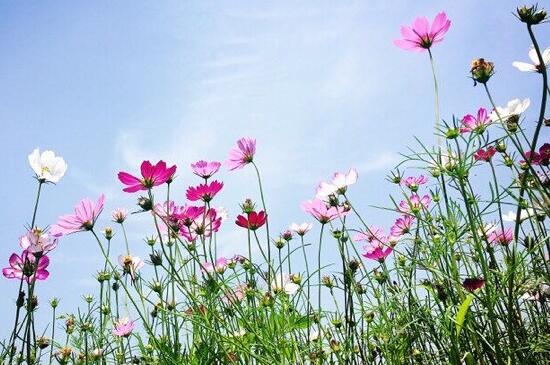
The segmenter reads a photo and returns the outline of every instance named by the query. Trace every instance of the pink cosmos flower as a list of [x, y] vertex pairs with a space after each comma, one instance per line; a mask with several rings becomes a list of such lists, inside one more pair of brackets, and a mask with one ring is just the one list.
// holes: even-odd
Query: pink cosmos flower
[[252, 162], [254, 155], [256, 151], [256, 141], [254, 138], [244, 137], [237, 141], [237, 147], [230, 151], [228, 160], [226, 162], [226, 166], [231, 170], [239, 169]]
[[35, 227], [24, 235], [20, 237], [19, 242], [22, 249], [28, 251], [32, 253], [36, 253], [40, 252], [44, 255], [53, 250], [57, 245], [59, 238], [59, 236], [50, 235], [40, 229]]
[[304, 236], [307, 232], [311, 230], [312, 226], [312, 224], [310, 223], [301, 223], [303, 224], [292, 223], [289, 228], [292, 232], [293, 231], [300, 236]]
[[123, 223], [125, 220], [128, 214], [128, 210], [124, 208], [116, 208], [111, 214], [112, 220], [117, 223]]
[[250, 289], [249, 288], [247, 284], [239, 284], [233, 289], [228, 289], [224, 294], [221, 299], [227, 304], [235, 304], [241, 302], [244, 298], [246, 294], [246, 291]]
[[327, 200], [328, 197], [332, 195], [343, 194], [346, 192], [348, 186], [355, 184], [358, 178], [358, 172], [354, 169], [350, 169], [347, 174], [339, 172], [336, 172], [333, 176], [331, 183], [321, 182], [318, 186], [316, 190], [316, 198], [322, 200]]
[[24, 279], [26, 282], [31, 283], [35, 280], [44, 280], [49, 277], [49, 273], [47, 270], [49, 263], [49, 258], [46, 256], [41, 256], [37, 259], [35, 255], [25, 249], [20, 256], [14, 253], [10, 256], [9, 261], [10, 267], [3, 268], [2, 272], [5, 277], [9, 279]]
[[444, 36], [449, 29], [451, 24], [451, 21], [447, 19], [445, 12], [440, 12], [434, 19], [431, 28], [427, 17], [417, 17], [411, 27], [403, 26], [401, 28], [401, 34], [404, 38], [393, 41], [395, 45], [402, 49], [410, 51], [417, 51], [422, 52], [433, 47], [431, 46], [442, 41]]
[[221, 166], [221, 163], [216, 161], [209, 162], [202, 160], [200, 160], [190, 165], [191, 166], [193, 173], [205, 179], [212, 177], [216, 172], [218, 172]]
[[391, 236], [386, 236], [381, 228], [373, 227], [369, 227], [369, 232], [358, 232], [353, 238], [355, 242], [366, 241], [367, 245], [363, 246], [364, 251], [362, 255], [366, 258], [379, 261], [380, 262], [384, 261], [387, 256], [393, 251], [393, 247], [397, 242], [398, 238]]
[[404, 213], [415, 213], [419, 212], [423, 208], [428, 209], [431, 202], [431, 198], [428, 194], [424, 195], [421, 199], [418, 194], [414, 194], [410, 196], [408, 201], [406, 200], [401, 201], [399, 205], [400, 211]]
[[207, 183], [201, 184], [195, 187], [189, 187], [186, 192], [186, 196], [188, 200], [193, 201], [201, 200], [205, 202], [210, 202], [214, 197], [223, 187], [223, 183], [215, 180], [209, 184]]
[[123, 184], [128, 186], [122, 191], [133, 193], [142, 190], [148, 190], [155, 186], [161, 185], [171, 180], [176, 172], [176, 166], [174, 165], [168, 168], [165, 162], [161, 160], [154, 165], [151, 164], [151, 162], [146, 160], [141, 163], [141, 178], [136, 177], [126, 172], [118, 172], [118, 178]]
[[119, 320], [115, 322], [114, 327], [112, 331], [113, 335], [120, 337], [129, 337], [132, 333], [135, 328], [135, 321], [130, 320], [127, 316], [123, 318], [119, 318]]
[[137, 276], [137, 272], [144, 266], [144, 262], [140, 257], [127, 255], [119, 255], [118, 259], [119, 263], [123, 269], [124, 274], [129, 274], [134, 281]]
[[87, 198], [81, 200], [74, 208], [74, 214], [60, 216], [56, 224], [52, 225], [51, 229], [51, 233], [56, 236], [64, 235], [86, 230], [91, 230], [103, 209], [105, 200], [105, 197], [102, 193], [96, 204]]
[[472, 132], [472, 131], [480, 134], [484, 132], [488, 126], [492, 123], [492, 121], [485, 108], [479, 108], [476, 116], [469, 114], [463, 117], [462, 122], [462, 126], [459, 131], [462, 133]]
[[202, 263], [202, 265], [201, 270], [206, 273], [211, 273], [215, 272], [219, 274], [223, 274], [226, 270], [229, 264], [229, 260], [228, 259], [224, 257], [219, 257], [221, 258], [217, 258], [214, 264], [210, 262], [206, 262]]
[[[195, 207], [189, 207], [190, 209], [184, 214], [188, 214], [180, 228], [180, 234], [190, 242], [194, 241], [198, 236], [209, 237], [215, 232], [218, 232], [221, 225], [221, 217], [218, 216], [217, 212], [213, 207], [207, 210], [202, 207], [202, 209]], [[194, 217], [189, 225], [187, 225], [188, 221], [192, 216]]]
[[421, 175], [417, 177], [413, 176], [410, 176], [406, 178], [401, 181], [401, 184], [407, 187], [414, 192], [416, 192], [417, 191], [419, 186], [422, 185], [426, 184], [428, 182], [428, 178], [423, 175]]
[[339, 206], [336, 207], [332, 206], [329, 207], [325, 202], [319, 199], [312, 199], [314, 200], [309, 200], [302, 203], [301, 206], [305, 212], [310, 214], [321, 223], [325, 224], [331, 221], [336, 218], [345, 216], [349, 211], [343, 207]]
[[394, 224], [390, 229], [390, 234], [393, 236], [398, 237], [403, 235], [409, 233], [413, 222], [414, 222], [415, 218], [413, 216], [409, 215], [405, 215], [395, 220]]
[[489, 162], [495, 154], [496, 152], [496, 148], [492, 146], [490, 146], [485, 150], [481, 147], [473, 156], [476, 161], [482, 161]]
[[493, 244], [496, 245], [507, 245], [509, 244], [513, 241], [514, 237], [513, 230], [510, 228], [503, 230], [495, 230], [489, 234], [487, 238], [488, 242]]
[[266, 223], [267, 219], [267, 214], [263, 211], [256, 212], [252, 210], [246, 217], [243, 215], [238, 215], [235, 223], [239, 226], [254, 231], [261, 227]]

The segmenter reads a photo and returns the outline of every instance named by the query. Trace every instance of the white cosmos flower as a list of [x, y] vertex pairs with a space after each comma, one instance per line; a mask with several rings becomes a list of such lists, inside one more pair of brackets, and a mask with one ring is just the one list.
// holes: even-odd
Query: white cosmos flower
[[[528, 54], [533, 64], [522, 62], [517, 61], [512, 63], [512, 65], [522, 72], [540, 72], [539, 67], [539, 60], [535, 48], [531, 46]], [[543, 51], [541, 55], [542, 55], [543, 61], [545, 65], [550, 65], [550, 47]]]
[[275, 278], [271, 285], [274, 292], [284, 292], [289, 295], [294, 295], [299, 288], [299, 285], [294, 283], [290, 280], [290, 276], [282, 273], [279, 273]]
[[220, 217], [222, 222], [226, 221], [228, 218], [228, 211], [225, 207], [221, 206], [215, 208], [216, 212], [218, 217]]
[[28, 157], [29, 164], [35, 173], [37, 178], [40, 180], [56, 183], [63, 177], [67, 169], [67, 165], [62, 157], [56, 156], [54, 152], [49, 150], [43, 151], [41, 154], [37, 147]]
[[305, 235], [307, 232], [311, 230], [312, 226], [312, 224], [310, 223], [301, 223], [303, 224], [292, 223], [289, 227], [290, 230], [301, 236]]
[[321, 200], [325, 200], [331, 195], [341, 194], [345, 193], [347, 187], [357, 182], [358, 176], [357, 170], [353, 169], [350, 169], [347, 174], [339, 172], [335, 173], [333, 176], [331, 183], [325, 182], [321, 182], [318, 187], [316, 191], [316, 198]]
[[515, 98], [517, 99], [510, 100], [505, 107], [496, 106], [496, 110], [492, 111], [490, 117], [492, 121], [499, 121], [499, 116], [504, 120], [511, 116], [516, 115], [520, 115], [529, 107], [530, 103], [530, 99], [526, 98], [522, 100]]

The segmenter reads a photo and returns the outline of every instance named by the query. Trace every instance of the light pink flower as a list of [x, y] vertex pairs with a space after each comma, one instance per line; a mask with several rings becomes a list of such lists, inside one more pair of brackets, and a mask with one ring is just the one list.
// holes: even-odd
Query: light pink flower
[[401, 212], [406, 213], [415, 213], [419, 212], [423, 208], [428, 209], [431, 202], [431, 198], [428, 194], [424, 195], [421, 199], [418, 194], [412, 194], [408, 200], [404, 200], [400, 202], [399, 207]]
[[117, 223], [123, 223], [127, 217], [128, 213], [128, 210], [124, 208], [116, 208], [111, 214], [112, 220]]
[[302, 203], [301, 206], [305, 212], [310, 214], [321, 223], [325, 224], [331, 221], [336, 218], [345, 216], [349, 212], [344, 207], [338, 206], [337, 207], [331, 206], [329, 207], [324, 201], [317, 199], [309, 200]]
[[450, 27], [451, 23], [444, 12], [440, 12], [435, 18], [431, 26], [431, 28], [427, 17], [417, 17], [411, 27], [405, 26], [401, 26], [401, 34], [403, 38], [394, 41], [394, 44], [400, 48], [405, 50], [422, 52], [432, 47], [433, 45], [442, 41], [444, 36]]
[[355, 184], [358, 178], [358, 172], [354, 169], [350, 169], [346, 175], [346, 173], [336, 172], [333, 176], [331, 183], [321, 182], [318, 186], [316, 190], [316, 198], [322, 200], [327, 200], [328, 197], [332, 195], [343, 194], [346, 192], [348, 186]]
[[123, 269], [123, 273], [131, 275], [132, 280], [136, 280], [138, 270], [139, 270], [144, 266], [144, 262], [140, 257], [128, 255], [119, 255], [118, 259], [119, 263]]
[[114, 323], [114, 327], [112, 331], [113, 335], [120, 337], [129, 337], [132, 333], [135, 328], [135, 321], [130, 320], [128, 317], [120, 318], [120, 319]]
[[218, 273], [219, 274], [223, 274], [226, 270], [229, 264], [230, 259], [229, 261], [228, 259], [224, 257], [220, 257], [219, 259], [218, 257], [213, 265], [211, 262], [206, 262], [202, 263], [202, 265], [201, 270], [202, 270], [207, 273], [213, 273], [214, 271]]
[[161, 160], [154, 165], [151, 164], [151, 162], [146, 160], [141, 163], [141, 179], [126, 172], [118, 172], [118, 178], [123, 184], [128, 186], [122, 191], [133, 193], [142, 190], [148, 190], [155, 186], [161, 185], [171, 180], [176, 172], [176, 166], [174, 165], [168, 168], [165, 162]]
[[513, 241], [514, 237], [513, 230], [510, 228], [508, 228], [503, 231], [501, 230], [496, 230], [490, 233], [487, 238], [489, 242], [495, 245], [507, 245], [511, 243]]
[[212, 177], [216, 172], [218, 172], [221, 166], [221, 163], [216, 161], [209, 162], [202, 160], [200, 160], [190, 165], [191, 166], [193, 173], [205, 179]]
[[469, 114], [465, 115], [462, 120], [462, 126], [459, 131], [462, 133], [472, 132], [472, 131], [480, 134], [484, 132], [488, 126], [492, 123], [492, 121], [485, 108], [479, 108], [476, 116]]
[[300, 236], [304, 236], [307, 232], [311, 230], [312, 226], [312, 224], [310, 223], [301, 223], [303, 224], [292, 223], [289, 228], [292, 232], [293, 231]]
[[226, 166], [231, 170], [239, 169], [252, 162], [256, 151], [256, 141], [254, 138], [244, 137], [237, 141], [237, 147], [230, 151], [228, 160], [226, 162]]
[[282, 273], [278, 273], [275, 277], [271, 285], [272, 290], [276, 293], [279, 292], [283, 292], [287, 294], [287, 295], [291, 295], [295, 294], [298, 290], [300, 286], [292, 281], [289, 275]]
[[428, 182], [428, 178], [423, 175], [417, 176], [419, 177], [411, 176], [407, 177], [401, 181], [401, 184], [407, 187], [414, 192], [417, 191], [419, 186], [422, 185], [426, 184]]
[[398, 237], [403, 235], [409, 233], [413, 222], [414, 222], [415, 218], [413, 216], [409, 215], [405, 215], [395, 220], [394, 224], [390, 229], [390, 234], [393, 236]]
[[19, 242], [22, 249], [28, 251], [32, 253], [39, 253], [46, 254], [54, 249], [57, 245], [59, 238], [59, 236], [50, 235], [40, 229], [35, 227], [24, 235], [20, 237]]
[[235, 304], [241, 302], [244, 298], [246, 294], [246, 291], [250, 289], [249, 288], [247, 284], [238, 284], [234, 289], [230, 289], [226, 290], [226, 291], [222, 297], [222, 300], [227, 304]]
[[201, 200], [205, 202], [210, 202], [214, 197], [223, 187], [223, 183], [215, 180], [210, 183], [205, 183], [194, 187], [192, 186], [188, 188], [186, 192], [186, 196], [188, 200], [193, 201]]
[[31, 283], [35, 280], [44, 280], [48, 278], [49, 274], [47, 270], [49, 263], [49, 258], [44, 255], [37, 260], [36, 256], [32, 253], [26, 250], [20, 256], [14, 253], [10, 256], [9, 261], [10, 267], [3, 268], [2, 272], [5, 277], [9, 279], [24, 279], [26, 282]]
[[86, 230], [91, 230], [103, 209], [105, 200], [105, 196], [102, 194], [96, 203], [87, 198], [81, 200], [75, 207], [74, 214], [60, 216], [56, 224], [52, 225], [51, 229], [51, 233], [56, 236], [69, 234]]

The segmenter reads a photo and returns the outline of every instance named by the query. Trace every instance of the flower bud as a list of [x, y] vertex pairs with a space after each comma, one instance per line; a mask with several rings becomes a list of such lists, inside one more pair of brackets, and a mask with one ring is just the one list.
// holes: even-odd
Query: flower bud
[[510, 157], [510, 156], [506, 155], [508, 156], [504, 156], [503, 162], [505, 166], [510, 167], [514, 166], [513, 165], [513, 161]]
[[508, 117], [505, 122], [506, 129], [511, 133], [513, 133], [517, 132], [519, 125], [519, 115], [515, 114], [513, 114]]
[[283, 232], [281, 236], [283, 236], [281, 237], [287, 241], [291, 241], [293, 239], [293, 235], [291, 231], [289, 230], [287, 230]]
[[97, 275], [97, 279], [99, 283], [101, 283], [110, 280], [111, 276], [110, 272], [106, 271], [100, 271]]
[[302, 280], [301, 275], [299, 274], [290, 274], [289, 277], [292, 283], [299, 285], [301, 284]]
[[471, 70], [470, 70], [472, 77], [474, 80], [474, 86], [476, 81], [480, 83], [484, 84], [489, 81], [489, 80], [494, 73], [494, 64], [482, 58], [478, 58], [473, 60], [471, 64]]
[[20, 291], [18, 297], [16, 301], [16, 306], [19, 307], [19, 308], [24, 306], [25, 300], [25, 293], [24, 291]]
[[42, 336], [38, 338], [37, 337], [36, 343], [39, 348], [42, 349], [42, 350], [47, 348], [50, 344], [51, 343], [49, 339], [43, 336]]
[[497, 152], [502, 153], [506, 152], [506, 145], [504, 141], [503, 140], [499, 140], [495, 145]]
[[522, 6], [517, 8], [517, 17], [523, 22], [529, 25], [535, 25], [541, 23], [547, 19], [547, 13], [545, 9], [541, 9], [539, 10], [537, 5], [533, 5], [529, 7], [527, 6]]
[[242, 212], [246, 214], [248, 214], [255, 210], [255, 205], [253, 201], [249, 198], [247, 198], [241, 205]]
[[148, 211], [152, 210], [153, 206], [152, 202], [149, 198], [141, 196], [140, 196], [137, 201], [137, 205], [144, 211]]
[[457, 138], [460, 134], [458, 128], [449, 128], [445, 133], [446, 138], [449, 139], [453, 139]]
[[112, 239], [113, 235], [113, 231], [111, 227], [105, 227], [102, 232], [103, 232], [104, 237], [108, 240]]
[[287, 241], [280, 237], [279, 237], [274, 241], [276, 248], [280, 249], [284, 248], [284, 247], [287, 242]]
[[162, 253], [159, 251], [155, 251], [149, 255], [151, 262], [154, 266], [161, 266], [163, 261], [162, 258]]
[[331, 277], [329, 276], [323, 276], [321, 281], [324, 286], [330, 289], [332, 289], [334, 287], [334, 283]]

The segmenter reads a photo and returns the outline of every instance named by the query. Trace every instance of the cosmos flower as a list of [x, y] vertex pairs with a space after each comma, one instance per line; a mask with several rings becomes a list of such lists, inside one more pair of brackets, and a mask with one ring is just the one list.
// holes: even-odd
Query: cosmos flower
[[125, 318], [120, 318], [114, 323], [114, 327], [112, 331], [113, 335], [120, 337], [129, 337], [132, 333], [135, 328], [135, 321], [130, 320], [128, 317], [123, 317]]
[[174, 165], [168, 168], [165, 162], [161, 160], [154, 165], [152, 165], [150, 161], [143, 161], [141, 165], [141, 179], [126, 172], [118, 172], [118, 178], [123, 184], [128, 186], [122, 191], [133, 193], [142, 190], [147, 190], [159, 185], [161, 185], [171, 180], [176, 172], [176, 166]]
[[530, 103], [530, 99], [526, 98], [522, 100], [515, 98], [517, 99], [510, 100], [505, 107], [496, 106], [496, 110], [493, 110], [490, 116], [492, 121], [499, 121], [501, 117], [503, 121], [508, 118], [512, 116], [518, 116], [522, 114], [529, 107]]
[[39, 181], [57, 183], [64, 175], [67, 169], [67, 165], [63, 158], [55, 155], [54, 151], [46, 150], [41, 153], [37, 147], [28, 157], [29, 164], [35, 173], [36, 177]]
[[223, 187], [223, 183], [215, 180], [210, 183], [206, 183], [193, 187], [189, 187], [186, 192], [186, 196], [188, 200], [193, 201], [201, 200], [205, 202], [210, 202], [214, 197]]
[[476, 116], [469, 114], [465, 115], [462, 120], [462, 126], [460, 129], [461, 133], [473, 132], [481, 134], [486, 130], [487, 126], [491, 124], [492, 121], [487, 112], [486, 108], [479, 108]]
[[322, 200], [327, 200], [328, 197], [332, 195], [343, 194], [346, 192], [348, 186], [355, 184], [358, 178], [358, 172], [354, 169], [350, 169], [346, 175], [346, 173], [336, 172], [333, 176], [331, 183], [323, 182], [320, 183], [316, 190], [316, 198]]
[[47, 268], [49, 264], [49, 259], [47, 256], [43, 255], [38, 258], [38, 262], [35, 255], [25, 249], [20, 256], [15, 253], [12, 254], [9, 259], [9, 267], [3, 268], [2, 272], [5, 277], [9, 279], [22, 279], [31, 284], [35, 280], [45, 280], [50, 276]]
[[466, 278], [463, 282], [463, 287], [468, 291], [472, 292], [478, 289], [483, 288], [485, 284], [485, 280], [482, 278]]
[[410, 232], [411, 226], [415, 219], [413, 216], [409, 215], [404, 215], [403, 217], [397, 218], [393, 225], [390, 229], [390, 234], [395, 237], [399, 237], [405, 234]]
[[366, 241], [367, 243], [363, 248], [364, 251], [362, 255], [366, 258], [382, 262], [393, 251], [393, 247], [397, 242], [398, 238], [391, 236], [386, 236], [381, 228], [373, 227], [369, 227], [368, 232], [360, 232], [356, 233], [353, 239], [356, 242]]
[[[186, 217], [183, 222], [185, 223], [180, 226], [180, 234], [186, 238], [190, 243], [200, 236], [207, 237], [211, 237], [213, 233], [218, 232], [219, 228], [220, 228], [222, 219], [217, 213], [216, 208], [211, 208], [207, 210], [202, 207], [202, 209], [197, 207], [189, 207], [185, 213]], [[186, 220], [192, 219], [190, 224], [188, 226]]]
[[52, 225], [51, 229], [51, 233], [56, 236], [64, 235], [86, 230], [90, 230], [93, 228], [96, 221], [103, 209], [105, 200], [105, 196], [101, 195], [96, 203], [87, 198], [81, 200], [74, 208], [74, 214], [60, 216], [56, 224]]
[[288, 295], [292, 295], [296, 293], [300, 286], [292, 281], [289, 275], [282, 273], [278, 273], [275, 277], [271, 285], [272, 290], [276, 293], [284, 292]]
[[124, 208], [116, 208], [111, 214], [111, 216], [113, 221], [120, 224], [124, 222], [128, 214], [128, 210]]
[[245, 228], [249, 229], [253, 231], [261, 227], [266, 223], [267, 219], [267, 214], [263, 211], [256, 212], [252, 211], [245, 216], [243, 215], [238, 215], [235, 223], [239, 226]]
[[32, 253], [40, 253], [44, 255], [56, 248], [58, 242], [59, 236], [55, 236], [51, 235], [36, 227], [35, 227], [19, 238], [19, 242], [22, 249], [28, 251]]
[[312, 226], [312, 224], [310, 223], [303, 223], [299, 224], [295, 223], [292, 223], [289, 227], [290, 230], [294, 232], [300, 236], [304, 236], [307, 232], [311, 230]]
[[218, 172], [221, 166], [221, 163], [216, 161], [209, 162], [202, 160], [200, 160], [190, 165], [191, 166], [193, 173], [205, 179], [211, 178], [214, 174]]
[[331, 221], [336, 218], [345, 216], [349, 212], [344, 207], [338, 206], [337, 207], [331, 206], [330, 207], [323, 201], [319, 199], [315, 199], [313, 200], [309, 200], [302, 203], [301, 206], [305, 212], [310, 214], [321, 223], [325, 224]]
[[223, 274], [226, 270], [229, 264], [230, 259], [229, 261], [228, 259], [224, 257], [219, 257], [221, 258], [217, 258], [214, 264], [210, 262], [206, 262], [202, 263], [201, 268], [204, 272], [209, 273], [217, 272], [219, 274]]
[[481, 148], [477, 151], [475, 153], [473, 156], [474, 160], [478, 161], [482, 161], [489, 162], [495, 154], [497, 149], [493, 146], [491, 146], [486, 149]]
[[254, 155], [256, 151], [256, 141], [254, 138], [244, 137], [237, 141], [237, 147], [230, 151], [228, 160], [226, 162], [226, 166], [230, 169], [228, 170], [233, 170], [242, 168], [253, 161]]
[[141, 258], [137, 256], [125, 255], [119, 255], [118, 259], [119, 263], [123, 269], [124, 274], [129, 274], [134, 281], [137, 277], [137, 272], [144, 266], [144, 262]]
[[[542, 69], [540, 65], [539, 59], [535, 49], [533, 46], [531, 46], [528, 53], [529, 57], [533, 63], [531, 64], [529, 63], [516, 61], [511, 64], [522, 72], [532, 72], [541, 73]], [[541, 52], [543, 60], [543, 62], [547, 67], [550, 63], [550, 47]]]
[[441, 12], [436, 15], [430, 27], [429, 20], [425, 17], [417, 17], [410, 27], [406, 26], [401, 26], [401, 34], [403, 38], [394, 41], [394, 44], [398, 47], [404, 50], [422, 52], [432, 47], [433, 45], [442, 41], [444, 36], [450, 28], [451, 22], [446, 16], [445, 12]]
[[[536, 165], [548, 166], [550, 163], [550, 143], [545, 143], [540, 147], [538, 151], [530, 151], [525, 153], [526, 158], [531, 161], [531, 164]], [[522, 160], [521, 163], [526, 163], [526, 161]]]
[[417, 177], [413, 176], [410, 176], [406, 178], [401, 181], [401, 184], [407, 187], [412, 191], [415, 192], [417, 191], [419, 186], [422, 185], [426, 184], [428, 182], [428, 178], [423, 175], [421, 175]]
[[507, 245], [509, 244], [513, 241], [514, 237], [513, 230], [510, 228], [508, 228], [503, 231], [501, 230], [495, 230], [489, 234], [487, 238], [489, 243], [491, 243], [495, 245]]
[[417, 213], [423, 208], [428, 209], [431, 202], [431, 198], [428, 194], [424, 195], [421, 199], [418, 194], [412, 194], [408, 200], [404, 200], [400, 202], [399, 207], [401, 212], [406, 213]]

